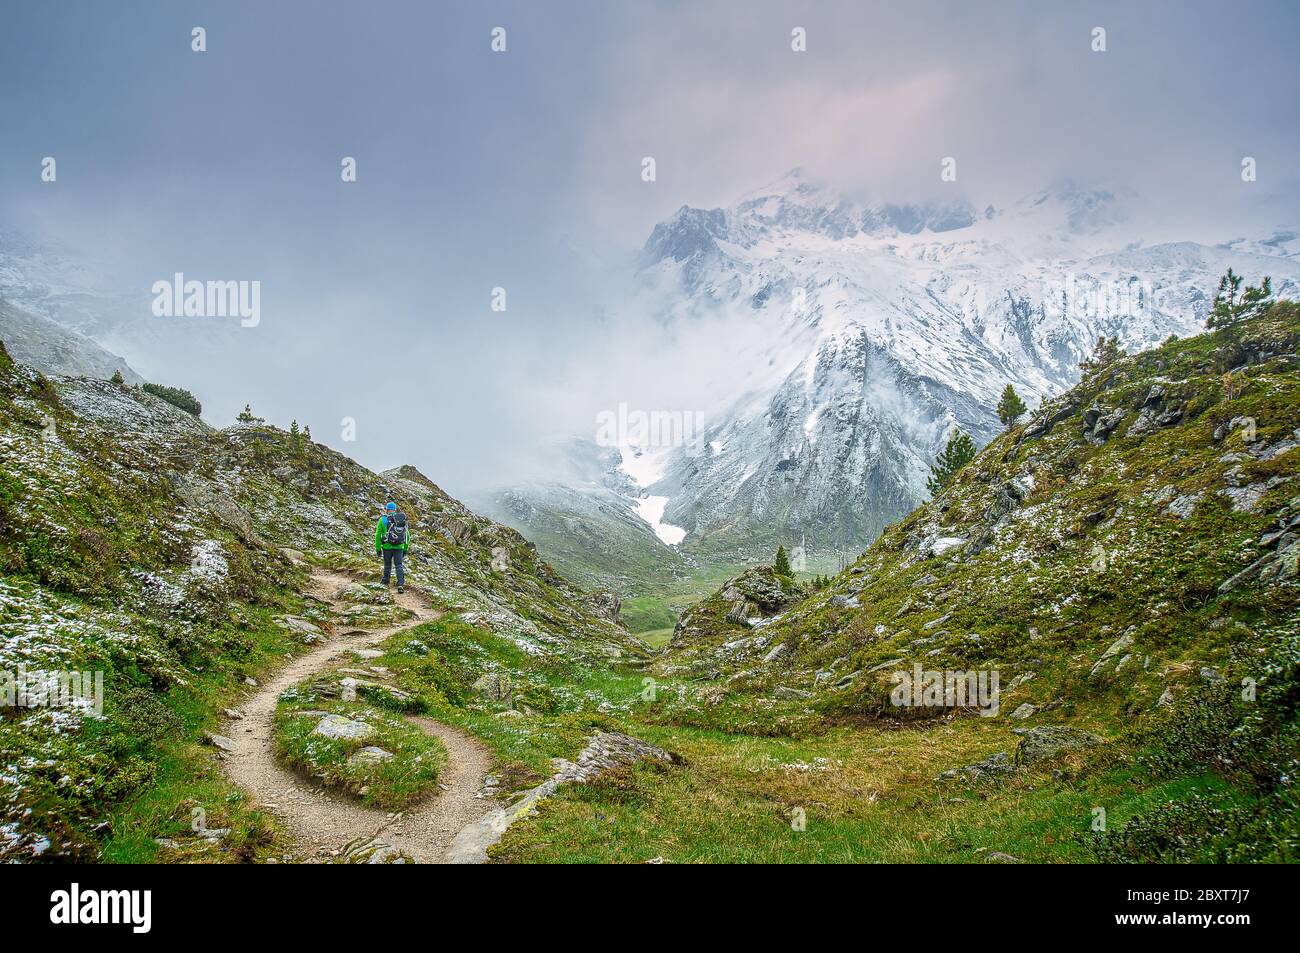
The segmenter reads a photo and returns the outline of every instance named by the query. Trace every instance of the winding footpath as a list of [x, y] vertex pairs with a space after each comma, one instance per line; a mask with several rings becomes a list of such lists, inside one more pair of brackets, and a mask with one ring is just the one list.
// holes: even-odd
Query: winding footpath
[[[374, 646], [400, 631], [440, 616], [415, 593], [393, 594], [398, 604], [416, 614], [415, 622], [334, 638], [293, 660], [242, 704], [243, 718], [229, 722], [225, 730], [234, 747], [226, 754], [225, 767], [232, 780], [251, 794], [256, 804], [274, 813], [299, 845], [307, 861], [329, 861], [362, 844], [382, 855], [396, 849], [421, 863], [465, 862], [463, 849], [450, 858], [447, 851], [461, 830], [478, 824], [498, 809], [492, 800], [477, 798], [492, 764], [491, 754], [471, 735], [428, 718], [409, 716], [407, 720], [442, 741], [450, 760], [440, 780], [440, 793], [394, 815], [320, 788], [279, 764], [274, 756], [273, 719], [280, 693], [322, 671], [353, 650]], [[340, 574], [318, 570], [313, 573], [313, 596], [334, 604], [333, 594], [354, 579]]]

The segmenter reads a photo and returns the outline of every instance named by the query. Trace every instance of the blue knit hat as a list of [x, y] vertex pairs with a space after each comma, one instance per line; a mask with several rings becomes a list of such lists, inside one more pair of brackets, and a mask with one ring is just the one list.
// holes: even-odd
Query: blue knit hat
[[395, 502], [388, 502], [386, 506], [386, 510], [390, 511], [394, 511], [398, 508]]

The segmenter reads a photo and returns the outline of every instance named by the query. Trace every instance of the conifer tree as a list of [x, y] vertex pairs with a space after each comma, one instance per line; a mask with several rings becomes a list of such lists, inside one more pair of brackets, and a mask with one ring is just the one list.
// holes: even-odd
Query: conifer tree
[[969, 436], [959, 429], [954, 433], [932, 467], [931, 475], [926, 484], [932, 496], [936, 496], [952, 482], [958, 472], [976, 456], [976, 446]]
[[1271, 277], [1264, 277], [1260, 286], [1247, 286], [1244, 291], [1239, 291], [1244, 280], [1230, 268], [1220, 281], [1211, 312], [1207, 320], [1207, 327], [1211, 329], [1227, 328], [1261, 313], [1272, 303]]
[[1000, 401], [996, 409], [999, 418], [1005, 427], [1010, 428], [1018, 418], [1026, 412], [1027, 406], [1015, 391], [1012, 385], [1008, 384], [1004, 390]]
[[1087, 376], [1108, 366], [1125, 353], [1119, 346], [1117, 335], [1107, 338], [1105, 335], [1099, 337], [1091, 356], [1083, 361], [1080, 365], [1081, 371]]

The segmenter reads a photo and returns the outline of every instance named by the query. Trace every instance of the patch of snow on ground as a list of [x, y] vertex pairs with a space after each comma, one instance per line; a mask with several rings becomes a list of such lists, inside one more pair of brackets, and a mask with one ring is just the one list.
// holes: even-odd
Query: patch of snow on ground
[[659, 539], [669, 545], [676, 545], [682, 542], [686, 534], [685, 529], [662, 522], [662, 516], [670, 498], [663, 496], [646, 496], [635, 501], [637, 515], [650, 525]]
[[635, 446], [618, 447], [621, 457], [620, 469], [629, 476], [638, 487], [648, 487], [662, 478], [671, 448], [643, 448]]
[[193, 547], [191, 557], [190, 574], [215, 583], [221, 582], [228, 574], [229, 567], [221, 546], [218, 542], [211, 540], [204, 540]]

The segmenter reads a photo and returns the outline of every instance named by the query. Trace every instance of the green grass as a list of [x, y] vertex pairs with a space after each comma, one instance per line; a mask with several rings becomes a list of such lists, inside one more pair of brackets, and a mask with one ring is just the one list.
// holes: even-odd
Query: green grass
[[674, 633], [674, 627], [670, 626], [665, 628], [648, 630], [639, 633], [639, 637], [648, 645], [652, 648], [659, 649], [667, 645], [671, 640]]
[[645, 587], [646, 591], [624, 599], [620, 619], [628, 629], [639, 636], [665, 628], [670, 629], [675, 625], [681, 610], [708, 596], [729, 578], [742, 570], [744, 566], [728, 562], [709, 563], [705, 562], [690, 575], [659, 578]]
[[666, 628], [671, 630], [676, 620], [676, 615], [668, 604], [664, 596], [658, 595], [634, 596], [623, 601], [620, 613], [620, 619], [630, 631], [644, 638], [646, 633]]
[[[290, 767], [328, 787], [343, 789], [367, 805], [388, 810], [402, 810], [435, 792], [439, 776], [447, 764], [447, 751], [440, 741], [400, 716], [366, 703], [320, 699], [308, 690], [285, 692], [275, 715], [274, 732], [277, 757]], [[373, 734], [363, 739], [327, 738], [315, 732], [321, 718], [303, 713], [309, 710], [336, 714], [370, 726]], [[390, 753], [392, 758], [368, 764], [353, 759], [365, 747], [378, 747]]]
[[[574, 756], [594, 729], [614, 725], [613, 711], [601, 711], [602, 705], [614, 710], [629, 707], [644, 689], [643, 675], [568, 659], [548, 659], [526, 653], [509, 640], [467, 624], [450, 614], [436, 621], [396, 633], [380, 646], [386, 655], [374, 662], [393, 671], [396, 685], [416, 698], [415, 710], [474, 733], [496, 752], [507, 776], [522, 778], [521, 787], [550, 774], [550, 758]], [[513, 697], [510, 704], [485, 700], [473, 687], [480, 676], [498, 671], [510, 680]]]
[[[191, 681], [160, 696], [155, 704], [141, 707], [142, 695], [115, 696], [106, 685], [108, 725], [92, 727], [87, 735], [92, 747], [104, 747], [94, 739], [122, 731], [144, 735], [163, 734], [154, 745], [143, 745], [141, 753], [148, 768], [149, 781], [117, 803], [95, 805], [110, 809], [101, 860], [112, 863], [257, 861], [286, 854], [291, 848], [271, 817], [250, 807], [245, 793], [229, 782], [222, 770], [215, 749], [202, 741], [204, 734], [218, 729], [217, 711], [236, 705], [250, 689], [242, 682], [245, 677], [259, 677], [277, 668], [301, 648], [269, 620], [270, 610], [261, 611], [249, 636], [246, 653], [220, 663]], [[115, 704], [131, 720], [116, 728]], [[224, 829], [231, 833], [209, 841], [204, 833]], [[158, 839], [175, 842], [160, 846]]]
[[[507, 640], [448, 617], [389, 638], [381, 664], [393, 670], [402, 688], [416, 694], [427, 714], [475, 733], [497, 753], [505, 793], [524, 790], [550, 774], [552, 757], [573, 758], [595, 730], [623, 730], [684, 756], [684, 765], [620, 771], [591, 785], [564, 787], [533, 816], [512, 827], [492, 857], [508, 862], [638, 862], [660, 857], [675, 862], [978, 862], [994, 850], [1036, 862], [1095, 862], [1094, 808], [1103, 807], [1110, 826], [1198, 790], [1222, 799], [1248, 799], [1242, 788], [1201, 770], [1154, 782], [1146, 768], [1134, 764], [1131, 746], [1118, 739], [1096, 755], [1074, 754], [998, 782], [937, 781], [943, 771], [982, 760], [996, 751], [1013, 752], [1018, 741], [1006, 719], [968, 717], [905, 728], [869, 725], [832, 725], [804, 719], [805, 734], [772, 737], [684, 724], [680, 695], [688, 686], [662, 680], [649, 700], [643, 673], [557, 665], [522, 652]], [[484, 702], [470, 685], [485, 670], [507, 675], [515, 691], [515, 710], [528, 708], [531, 715], [503, 716], [506, 704]], [[806, 830], [793, 829], [796, 808], [804, 811]], [[728, 715], [709, 708], [719, 723]]]
[[[508, 862], [584, 863], [641, 862], [660, 857], [675, 863], [978, 863], [990, 852], [1004, 852], [1027, 862], [1093, 862], [1094, 808], [1104, 807], [1110, 826], [1189, 790], [1224, 792], [1224, 781], [1206, 776], [1154, 785], [1124, 766], [1071, 782], [1056, 782], [1046, 770], [998, 782], [934, 781], [940, 769], [982, 758], [1004, 726], [983, 728], [966, 719], [943, 727], [919, 730], [839, 729], [817, 739], [741, 739], [731, 735], [637, 726], [637, 735], [681, 753], [688, 763], [682, 768], [642, 768], [621, 772], [589, 785], [569, 787], [541, 806], [538, 817], [511, 828], [492, 856]], [[795, 829], [801, 811], [805, 829]]]

